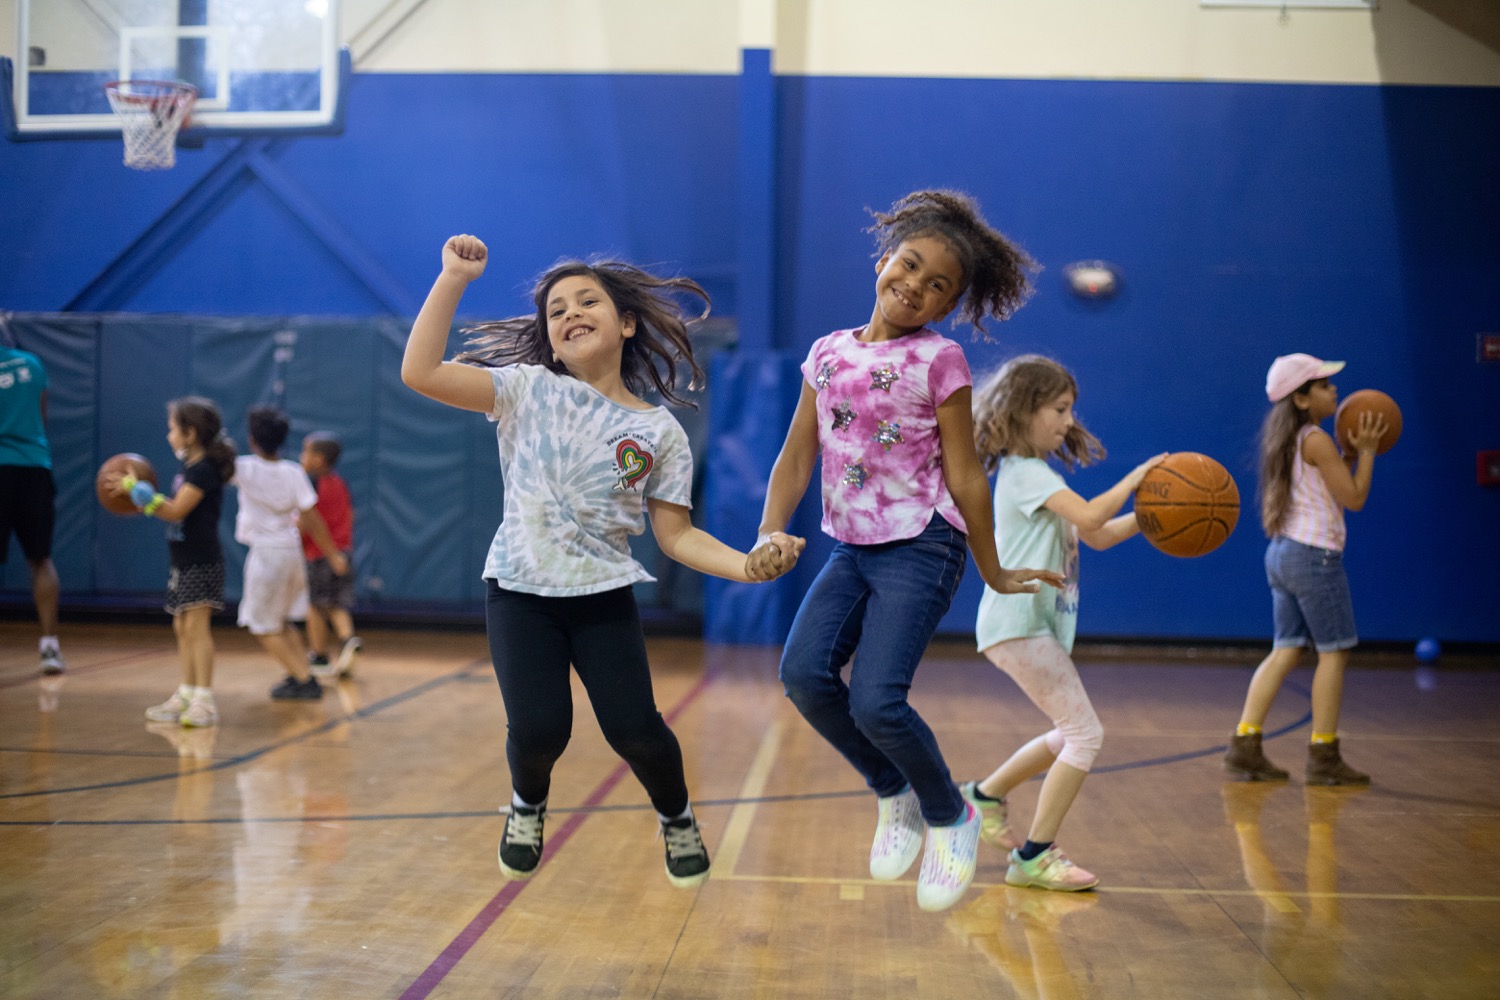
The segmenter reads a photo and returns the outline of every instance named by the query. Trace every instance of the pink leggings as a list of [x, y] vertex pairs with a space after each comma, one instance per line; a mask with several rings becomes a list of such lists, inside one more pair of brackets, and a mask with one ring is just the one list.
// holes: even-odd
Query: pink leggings
[[1034, 704], [1053, 720], [1055, 728], [1046, 734], [1047, 746], [1057, 759], [1084, 772], [1089, 771], [1102, 745], [1103, 728], [1082, 685], [1075, 666], [1067, 652], [1054, 637], [1049, 635], [1000, 642], [984, 650], [984, 655], [1013, 679]]

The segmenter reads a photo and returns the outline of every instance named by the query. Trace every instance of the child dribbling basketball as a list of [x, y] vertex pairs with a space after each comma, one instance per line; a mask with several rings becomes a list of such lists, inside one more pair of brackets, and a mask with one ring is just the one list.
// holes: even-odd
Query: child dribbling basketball
[[1224, 760], [1225, 771], [1236, 780], [1286, 780], [1289, 773], [1268, 761], [1262, 749], [1262, 726], [1281, 684], [1300, 659], [1302, 647], [1311, 643], [1319, 654], [1312, 687], [1312, 731], [1305, 774], [1308, 785], [1368, 784], [1369, 776], [1348, 766], [1341, 757], [1337, 730], [1347, 652], [1358, 643], [1348, 579], [1341, 560], [1346, 538], [1344, 510], [1362, 510], [1371, 486], [1375, 456], [1388, 422], [1381, 413], [1363, 412], [1345, 444], [1358, 455], [1351, 470], [1334, 439], [1318, 425], [1338, 411], [1338, 389], [1328, 380], [1345, 365], [1299, 353], [1276, 357], [1267, 375], [1266, 393], [1273, 405], [1260, 432], [1260, 505], [1262, 525], [1270, 540], [1265, 557], [1266, 576], [1272, 593], [1274, 621], [1273, 649], [1253, 674], [1239, 721]]
[[[1109, 548], [1140, 533], [1134, 515], [1118, 513], [1151, 467], [1166, 457], [1164, 453], [1142, 463], [1104, 493], [1088, 501], [1070, 488], [1046, 460], [1055, 458], [1069, 468], [1103, 459], [1104, 447], [1073, 415], [1078, 389], [1073, 375], [1054, 359], [1029, 354], [1010, 360], [981, 387], [974, 402], [976, 447], [986, 468], [995, 472], [994, 523], [1001, 560], [1054, 568], [1068, 580], [1065, 587], [1032, 594], [1000, 594], [987, 588], [981, 600], [976, 629], [978, 647], [989, 660], [1012, 677], [1032, 702], [1054, 721], [1054, 729], [1029, 741], [983, 781], [964, 783], [961, 791], [982, 815], [981, 838], [1009, 851], [1008, 885], [1074, 892], [1095, 886], [1098, 877], [1073, 864], [1053, 842], [1102, 744], [1103, 730], [1071, 659], [1078, 609], [1078, 540], [1095, 549]], [[1047, 771], [1030, 829], [1024, 842], [1010, 831], [1005, 797], [1017, 784]]]

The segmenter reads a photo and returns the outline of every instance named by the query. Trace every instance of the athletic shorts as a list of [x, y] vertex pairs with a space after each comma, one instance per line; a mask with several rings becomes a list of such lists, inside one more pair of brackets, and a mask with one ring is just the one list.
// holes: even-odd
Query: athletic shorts
[[1349, 585], [1342, 561], [1342, 552], [1314, 547], [1278, 536], [1269, 543], [1265, 558], [1266, 575], [1273, 595], [1274, 647], [1302, 647], [1311, 643], [1319, 653], [1351, 649], [1358, 644]]
[[36, 563], [51, 558], [55, 518], [55, 485], [51, 470], [40, 466], [0, 465], [0, 565], [6, 561], [10, 535], [14, 533], [28, 562]]
[[307, 563], [309, 602], [312, 607], [323, 609], [341, 608], [346, 610], [351, 609], [354, 601], [355, 578], [353, 573], [351, 553], [343, 552], [344, 557], [350, 561], [350, 571], [341, 576], [335, 574], [326, 558], [313, 559]]
[[212, 563], [188, 565], [183, 567], [173, 567], [169, 573], [165, 610], [175, 616], [181, 612], [196, 607], [207, 606], [219, 611], [224, 609], [224, 593], [225, 567], [222, 561]]
[[301, 547], [250, 547], [244, 566], [243, 584], [237, 619], [239, 625], [248, 628], [252, 635], [275, 635], [282, 631], [286, 622], [305, 620], [308, 608], [306, 567]]

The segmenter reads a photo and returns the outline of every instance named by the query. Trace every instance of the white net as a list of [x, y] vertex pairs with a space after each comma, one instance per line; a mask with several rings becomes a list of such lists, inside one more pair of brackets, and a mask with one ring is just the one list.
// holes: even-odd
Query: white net
[[125, 147], [124, 164], [129, 167], [141, 170], [167, 169], [175, 164], [175, 140], [180, 127], [188, 116], [196, 99], [197, 91], [192, 85], [178, 82], [132, 80], [112, 82], [106, 85], [106, 91], [112, 108], [121, 124]]

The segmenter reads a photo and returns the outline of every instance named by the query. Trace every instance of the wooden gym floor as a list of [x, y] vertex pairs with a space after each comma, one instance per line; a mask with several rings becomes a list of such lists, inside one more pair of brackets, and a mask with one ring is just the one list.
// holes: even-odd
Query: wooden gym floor
[[[1298, 779], [1308, 723], [1307, 670], [1294, 675], [1270, 719], [1269, 755], [1295, 774], [1289, 785], [1225, 784], [1218, 759], [1256, 656], [1155, 659], [1079, 655], [1087, 686], [1107, 728], [1104, 752], [1062, 832], [1062, 846], [1104, 880], [1096, 893], [1068, 895], [1005, 888], [1002, 855], [983, 844], [976, 884], [953, 910], [929, 915], [916, 908], [914, 878], [876, 884], [866, 870], [874, 804], [848, 767], [797, 716], [775, 682], [777, 649], [652, 639], [658, 702], [683, 744], [696, 805], [714, 860], [713, 877], [697, 891], [674, 891], [664, 877], [655, 820], [638, 785], [604, 744], [580, 691], [573, 742], [555, 774], [543, 867], [529, 883], [505, 883], [494, 861], [507, 791], [501, 704], [479, 632], [369, 632], [357, 675], [316, 704], [275, 704], [265, 696], [277, 672], [239, 630], [216, 627], [220, 728], [196, 731], [146, 724], [141, 711], [173, 690], [179, 674], [166, 618], [157, 626], [76, 625], [65, 629], [66, 676], [36, 677], [34, 625], [0, 621], [0, 989], [5, 998], [861, 998], [1496, 998], [1500, 981], [1500, 670], [1483, 662], [1424, 671], [1357, 657], [1345, 689], [1345, 756], [1376, 779], [1369, 790], [1305, 789]], [[978, 777], [1045, 723], [1009, 682], [960, 642], [933, 646], [913, 692], [959, 779]], [[1012, 797], [1024, 827], [1039, 785], [1032, 782]]]

